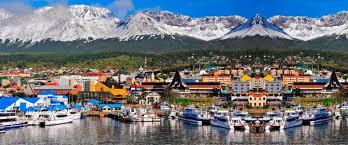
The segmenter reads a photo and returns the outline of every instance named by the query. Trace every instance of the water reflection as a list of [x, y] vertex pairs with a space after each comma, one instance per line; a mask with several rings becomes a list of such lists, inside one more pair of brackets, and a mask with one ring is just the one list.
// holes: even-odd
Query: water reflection
[[4, 134], [0, 135], [0, 144], [87, 144], [346, 144], [348, 141], [348, 120], [344, 119], [340, 120], [333, 120], [328, 123], [315, 126], [305, 126], [288, 129], [284, 131], [274, 131], [257, 134], [247, 132], [230, 130], [211, 126], [199, 126], [185, 123], [180, 121], [172, 120], [162, 120], [161, 122], [149, 123], [123, 123], [107, 118], [86, 118], [86, 119], [69, 124], [47, 127], [43, 128], [37, 127], [28, 127], [10, 131]]

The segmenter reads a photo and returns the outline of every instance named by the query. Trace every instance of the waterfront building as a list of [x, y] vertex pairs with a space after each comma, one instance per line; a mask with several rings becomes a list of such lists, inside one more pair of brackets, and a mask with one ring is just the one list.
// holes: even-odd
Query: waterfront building
[[0, 110], [5, 111], [12, 111], [16, 110], [25, 112], [29, 107], [41, 106], [45, 106], [46, 105], [44, 101], [45, 100], [43, 100], [39, 98], [28, 98], [10, 97], [1, 97], [0, 100]]
[[267, 93], [265, 92], [250, 92], [248, 95], [248, 104], [253, 107], [261, 107], [266, 105], [267, 99]]
[[339, 82], [335, 71], [332, 71], [330, 78], [328, 82], [297, 82], [293, 83], [292, 87], [292, 91], [299, 91], [297, 95], [300, 95], [306, 97], [313, 97], [311, 96], [320, 97], [328, 97], [332, 96], [332, 94], [338, 91], [342, 88], [342, 89], [346, 89], [348, 88], [348, 84], [346, 83], [341, 83]]
[[33, 88], [34, 92], [34, 94], [39, 94], [41, 92], [52, 91], [56, 94], [66, 95], [67, 94], [72, 94], [76, 93], [75, 90], [76, 88], [69, 86], [52, 85], [44, 85], [46, 86], [41, 86], [35, 87]]
[[201, 75], [202, 79], [202, 82], [218, 82], [222, 84], [224, 84], [228, 86], [231, 86], [232, 82], [231, 79], [231, 75], [221, 74], [215, 73], [212, 75]]
[[123, 98], [127, 95], [127, 91], [126, 88], [118, 83], [106, 82], [98, 82], [95, 87], [95, 92], [106, 92], [112, 94], [112, 95], [117, 97], [119, 98]]
[[99, 81], [99, 77], [95, 76], [86, 76], [76, 75], [73, 75], [69, 76], [60, 76], [59, 79], [57, 79], [58, 84], [64, 86], [69, 86], [73, 87], [77, 86], [81, 86], [81, 91], [95, 91], [95, 86]]
[[144, 99], [145, 100], [140, 101], [139, 104], [142, 105], [148, 106], [152, 105], [152, 104], [160, 101], [161, 95], [159, 93], [155, 92], [150, 92], [152, 93], [147, 94]]
[[291, 86], [293, 83], [298, 82], [311, 82], [311, 75], [283, 75], [282, 78], [283, 79], [282, 82], [284, 86]]
[[38, 93], [37, 98], [42, 99], [44, 102], [45, 106], [47, 106], [59, 104], [66, 104], [64, 105], [68, 104], [68, 96], [60, 94], [56, 94], [55, 91], [40, 91], [42, 92]]
[[102, 111], [103, 112], [113, 112], [118, 110], [122, 110], [124, 107], [124, 105], [122, 104], [117, 103], [115, 104], [98, 104], [98, 110]]

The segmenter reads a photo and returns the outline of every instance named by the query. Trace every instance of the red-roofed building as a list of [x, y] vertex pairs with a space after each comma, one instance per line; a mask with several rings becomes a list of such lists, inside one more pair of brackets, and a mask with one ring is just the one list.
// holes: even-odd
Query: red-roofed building
[[84, 73], [83, 76], [98, 77], [100, 82], [105, 82], [107, 77], [107, 75], [103, 73], [87, 72], [89, 73]]

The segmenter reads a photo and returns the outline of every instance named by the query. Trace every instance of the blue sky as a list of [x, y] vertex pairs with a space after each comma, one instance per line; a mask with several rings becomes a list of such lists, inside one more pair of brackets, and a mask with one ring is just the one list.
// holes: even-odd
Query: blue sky
[[81, 4], [92, 5], [110, 8], [113, 12], [120, 13], [120, 16], [125, 16], [141, 10], [166, 10], [195, 17], [218, 15], [240, 15], [248, 18], [258, 13], [266, 17], [277, 15], [296, 15], [316, 17], [333, 13], [344, 10], [348, 10], [348, 0], [0, 0], [0, 3], [10, 3], [14, 1], [22, 1], [35, 9], [36, 8], [49, 5], [62, 4], [68, 5]]

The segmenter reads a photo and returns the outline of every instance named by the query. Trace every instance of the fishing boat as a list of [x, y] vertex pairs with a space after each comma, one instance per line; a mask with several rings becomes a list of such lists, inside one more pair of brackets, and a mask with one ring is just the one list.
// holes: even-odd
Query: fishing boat
[[215, 112], [213, 117], [210, 121], [211, 125], [218, 127], [220, 127], [228, 129], [234, 129], [233, 123], [231, 119], [231, 117], [228, 111], [218, 111], [216, 112]]
[[313, 112], [304, 114], [304, 116], [302, 118], [303, 124], [306, 125], [315, 125], [321, 123], [326, 122], [330, 120], [331, 120], [331, 115], [327, 110], [325, 107], [319, 107]]
[[196, 110], [194, 107], [186, 107], [180, 116], [179, 119], [184, 121], [200, 125], [209, 125], [210, 123], [210, 118], [208, 114], [205, 114]]
[[283, 116], [276, 116], [272, 119], [270, 123], [267, 124], [265, 129], [268, 130], [281, 130], [298, 126], [302, 125], [302, 120], [301, 120], [299, 115], [296, 111], [292, 110], [288, 110], [290, 111], [285, 111], [285, 115]]
[[62, 124], [71, 123], [73, 122], [73, 118], [71, 116], [70, 117], [66, 111], [53, 111], [51, 112], [46, 113], [48, 114], [42, 115], [40, 117], [39, 126], [43, 126], [41, 127], [48, 126], [57, 125]]
[[18, 116], [17, 117], [15, 112], [0, 112], [0, 125], [2, 125], [6, 131], [6, 129], [18, 128], [26, 126], [26, 122], [21, 120], [20, 120]]
[[343, 117], [348, 117], [348, 103], [346, 103], [342, 105], [339, 110], [340, 111], [340, 115]]

